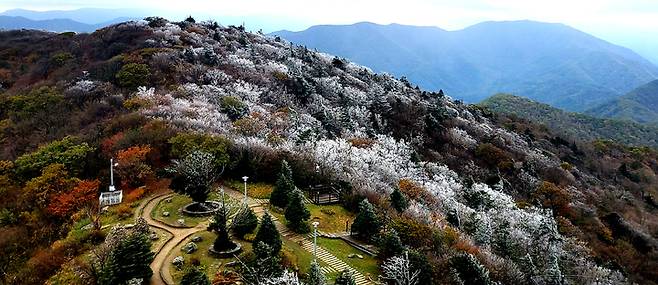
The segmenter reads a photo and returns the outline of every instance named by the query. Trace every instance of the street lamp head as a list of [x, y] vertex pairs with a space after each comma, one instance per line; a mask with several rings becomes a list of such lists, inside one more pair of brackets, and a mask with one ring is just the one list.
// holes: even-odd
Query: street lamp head
[[114, 163], [113, 166], [115, 166], [115, 167], [119, 165], [119, 163]]
[[319, 224], [319, 222], [318, 221], [314, 221], [312, 224], [314, 228], [317, 228]]
[[246, 182], [249, 177], [247, 176], [243, 176], [242, 179]]

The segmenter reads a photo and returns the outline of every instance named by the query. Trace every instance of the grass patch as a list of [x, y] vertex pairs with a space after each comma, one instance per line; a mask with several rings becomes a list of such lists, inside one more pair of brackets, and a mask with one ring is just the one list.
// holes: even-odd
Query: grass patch
[[[350, 227], [355, 217], [354, 214], [348, 211], [339, 205], [325, 205], [305, 204], [311, 214], [311, 218], [308, 222], [310, 228], [312, 229], [311, 222], [315, 220], [319, 221], [318, 230], [322, 232], [329, 233], [343, 232], [346, 231], [346, 221], [349, 221]], [[270, 207], [270, 213], [277, 218], [278, 218], [281, 223], [287, 224], [283, 211], [274, 207]]]
[[[361, 273], [367, 276], [368, 274], [375, 279], [380, 273], [377, 259], [370, 256], [351, 246], [342, 240], [338, 239], [318, 238], [318, 245], [330, 252], [339, 259], [343, 261]], [[363, 256], [363, 259], [355, 258], [347, 258], [351, 254], [358, 254]]]
[[[187, 204], [192, 203], [192, 199], [186, 196], [178, 194], [174, 194], [171, 198], [171, 203], [166, 202], [167, 199], [161, 200], [151, 213], [151, 217], [154, 219], [173, 226], [178, 226], [178, 220], [183, 218], [186, 226], [193, 227], [204, 221], [208, 220], [211, 216], [205, 217], [194, 217], [185, 215], [178, 210], [181, 209]], [[227, 195], [225, 195], [225, 200], [227, 207], [229, 210], [229, 216], [236, 212], [241, 203]], [[209, 195], [209, 200], [213, 200], [221, 202], [221, 194], [214, 192]], [[163, 216], [163, 212], [170, 212], [168, 217]]]
[[[282, 251], [287, 261], [294, 265], [294, 269], [298, 271], [302, 276], [306, 276], [310, 269], [310, 265], [313, 260], [313, 254], [309, 252], [304, 249], [298, 244], [286, 238], [282, 238], [283, 244]], [[321, 260], [318, 259], [320, 266], [324, 267], [329, 266]]]
[[[261, 182], [257, 182], [253, 183], [248, 181], [247, 186], [247, 196], [258, 199], [269, 199], [274, 187], [272, 184]], [[243, 193], [244, 189], [244, 182], [239, 181], [235, 180], [224, 180], [223, 184], [239, 192]]]
[[[204, 267], [207, 275], [211, 280], [214, 278], [216, 271], [223, 270], [226, 263], [236, 260], [235, 258], [217, 258], [211, 255], [208, 250], [213, 243], [216, 237], [214, 233], [203, 231], [191, 236], [172, 251], [167, 258], [167, 262], [171, 263], [176, 256], [183, 256], [185, 260], [185, 265], [191, 265], [191, 260], [195, 259], [198, 260], [201, 266]], [[195, 236], [201, 236], [203, 240], [197, 243], [198, 249], [191, 254], [187, 254], [180, 249]], [[172, 264], [171, 269], [171, 274], [176, 284], [180, 284], [180, 281], [185, 271], [176, 269]], [[232, 240], [242, 246], [242, 253], [249, 252], [251, 251], [251, 244], [241, 241], [235, 240]], [[234, 268], [228, 268], [226, 269], [234, 270]]]

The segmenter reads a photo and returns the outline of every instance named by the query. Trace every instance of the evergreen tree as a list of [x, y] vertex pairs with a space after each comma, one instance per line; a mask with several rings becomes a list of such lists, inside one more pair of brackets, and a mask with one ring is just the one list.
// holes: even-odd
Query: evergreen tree
[[224, 205], [220, 210], [216, 212], [213, 219], [214, 221], [208, 226], [208, 230], [216, 232], [217, 236], [213, 244], [213, 249], [216, 251], [223, 251], [235, 248], [235, 245], [230, 239], [227, 228], [226, 223], [227, 221], [225, 207]]
[[286, 160], [283, 160], [281, 164], [281, 168], [275, 187], [270, 196], [270, 203], [275, 206], [282, 208], [286, 207], [289, 202], [290, 196], [293, 191], [294, 191], [295, 187], [292, 175], [292, 171], [289, 165]]
[[364, 199], [359, 205], [359, 211], [351, 228], [352, 232], [358, 237], [365, 240], [371, 238], [375, 235], [379, 233], [381, 227], [381, 223], [378, 218], [374, 211], [373, 205], [369, 203], [367, 199]]
[[251, 261], [248, 262], [247, 266], [242, 268], [242, 274], [248, 284], [262, 284], [262, 281], [266, 279], [278, 277], [283, 273], [283, 268], [281, 264], [281, 259], [278, 254], [273, 251], [273, 248], [261, 241], [256, 243], [253, 249], [254, 257]]
[[455, 256], [450, 259], [449, 263], [451, 267], [457, 272], [458, 277], [462, 280], [464, 284], [483, 285], [488, 285], [492, 283], [489, 276], [489, 272], [472, 254], [463, 253]]
[[281, 238], [279, 233], [276, 227], [269, 214], [266, 212], [261, 221], [260, 227], [254, 239], [253, 244], [257, 244], [261, 241], [271, 247], [274, 254], [278, 254], [281, 248], [282, 244]]
[[198, 267], [190, 267], [183, 276], [181, 280], [181, 285], [211, 285], [211, 283], [209, 279], [205, 273], [197, 268]]
[[390, 195], [390, 198], [392, 206], [400, 213], [407, 209], [408, 205], [408, 202], [405, 194], [400, 191], [400, 190], [396, 188]]
[[311, 216], [309, 211], [306, 207], [303, 200], [303, 193], [297, 189], [291, 195], [290, 201], [285, 210], [285, 217], [288, 223], [288, 226], [294, 231], [300, 233], [308, 232], [309, 228], [307, 222]]
[[308, 280], [307, 281], [308, 285], [325, 285], [327, 284], [325, 275], [323, 273], [319, 265], [315, 260], [311, 264], [308, 276]]
[[415, 269], [420, 270], [418, 277], [418, 284], [433, 284], [433, 270], [428, 260], [426, 255], [415, 250], [409, 250], [408, 254], [411, 265], [411, 267]]
[[233, 219], [231, 226], [231, 230], [233, 230], [234, 234], [241, 238], [242, 238], [247, 234], [251, 233], [257, 228], [258, 222], [258, 218], [250, 207], [246, 206], [241, 209], [238, 213]]
[[386, 258], [401, 254], [404, 250], [404, 247], [399, 237], [399, 236], [395, 230], [391, 229], [391, 230], [387, 232], [381, 242], [380, 249], [380, 253], [382, 257]]
[[149, 264], [153, 261], [154, 255], [150, 248], [151, 243], [147, 236], [142, 234], [132, 234], [123, 239], [111, 253], [108, 261], [100, 275], [98, 282], [103, 285], [108, 284], [123, 284], [132, 279], [141, 279], [148, 280], [153, 274]]
[[347, 269], [342, 271], [336, 279], [335, 281], [335, 285], [356, 285], [356, 281], [355, 280], [352, 272]]

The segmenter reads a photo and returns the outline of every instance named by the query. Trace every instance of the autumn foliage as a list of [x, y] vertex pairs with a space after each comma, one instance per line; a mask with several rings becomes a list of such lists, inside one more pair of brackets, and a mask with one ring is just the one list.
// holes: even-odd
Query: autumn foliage
[[86, 205], [90, 205], [97, 201], [98, 193], [100, 182], [97, 180], [81, 180], [71, 191], [53, 196], [47, 209], [50, 214], [60, 217], [66, 217], [74, 213]]

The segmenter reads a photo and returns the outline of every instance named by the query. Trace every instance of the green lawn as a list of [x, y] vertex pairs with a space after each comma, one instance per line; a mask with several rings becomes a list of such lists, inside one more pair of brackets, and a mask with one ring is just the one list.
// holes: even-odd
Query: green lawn
[[[192, 259], [197, 259], [204, 268], [205, 268], [207, 276], [212, 280], [214, 277], [216, 272], [223, 268], [226, 263], [236, 260], [233, 258], [218, 258], [211, 255], [208, 250], [216, 238], [216, 234], [207, 231], [203, 231], [191, 236], [182, 243], [170, 253], [167, 259], [167, 262], [171, 263], [176, 256], [183, 256], [185, 260], [185, 264], [189, 265]], [[191, 254], [187, 254], [180, 249], [191, 240], [191, 238], [198, 235], [202, 237], [202, 241], [197, 243], [198, 250]], [[184, 273], [184, 270], [177, 270], [173, 265], [170, 270], [176, 284], [180, 284], [180, 281]], [[249, 252], [251, 251], [251, 244], [246, 242], [234, 240], [234, 242], [240, 243], [242, 247], [242, 253]]]
[[[253, 183], [248, 181], [247, 186], [247, 196], [258, 199], [269, 199], [274, 186], [271, 184], [261, 182], [257, 182]], [[224, 180], [223, 184], [239, 192], [243, 193], [244, 189], [244, 182], [235, 180]]]
[[[367, 276], [368, 274], [374, 278], [376, 278], [380, 273], [377, 259], [374, 258], [366, 254], [351, 246], [342, 240], [338, 239], [318, 238], [318, 245], [330, 252], [339, 259], [343, 261], [354, 268], [358, 271]], [[355, 258], [347, 258], [351, 254], [358, 254], [363, 256], [363, 259]]]
[[[311, 224], [311, 222], [317, 220], [319, 223], [318, 230], [327, 233], [345, 232], [346, 221], [349, 221], [350, 227], [354, 219], [355, 215], [345, 209], [339, 205], [325, 205], [305, 204], [310, 213], [311, 217], [308, 223]], [[270, 213], [279, 219], [282, 223], [286, 224], [287, 223], [285, 219], [284, 212], [270, 206]]]
[[342, 232], [346, 231], [346, 221], [349, 221], [349, 226], [353, 222], [355, 215], [344, 208], [340, 205], [323, 205], [307, 204], [307, 207], [311, 213], [311, 220], [317, 220], [319, 223], [318, 230], [324, 232], [329, 233]]
[[[184, 215], [179, 209], [192, 202], [192, 199], [186, 196], [178, 194], [174, 194], [171, 198], [171, 203], [166, 202], [167, 199], [161, 200], [151, 213], [152, 218], [167, 224], [174, 226], [178, 226], [178, 220], [181, 219], [185, 220], [185, 226], [193, 227], [204, 221], [209, 219], [211, 217], [195, 217]], [[235, 212], [241, 203], [227, 195], [225, 195], [225, 199], [229, 212], [229, 216]], [[213, 192], [208, 199], [221, 202], [221, 194]], [[163, 214], [165, 212], [169, 212], [169, 216], [164, 218]]]

